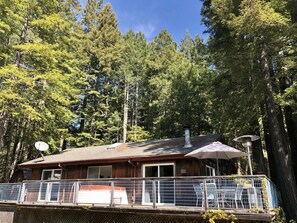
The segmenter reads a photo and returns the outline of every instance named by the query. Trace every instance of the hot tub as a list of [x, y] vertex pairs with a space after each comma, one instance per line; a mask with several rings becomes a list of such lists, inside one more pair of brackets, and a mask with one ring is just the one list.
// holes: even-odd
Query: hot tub
[[[103, 185], [82, 185], [79, 190], [78, 193], [77, 199], [77, 203], [82, 203], [101, 204], [110, 204], [111, 200], [111, 192], [112, 188], [111, 186]], [[126, 188], [124, 187], [115, 186], [114, 189], [114, 204], [128, 204], [128, 201], [127, 197]]]

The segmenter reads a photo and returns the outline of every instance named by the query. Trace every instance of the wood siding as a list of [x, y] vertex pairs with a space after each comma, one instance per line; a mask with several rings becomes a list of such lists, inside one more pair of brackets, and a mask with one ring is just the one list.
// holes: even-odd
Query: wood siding
[[184, 159], [168, 160], [170, 159], [162, 160], [147, 161], [125, 162], [111, 164], [97, 163], [86, 165], [71, 165], [67, 166], [59, 165], [54, 165], [43, 168], [38, 167], [31, 169], [31, 175], [30, 180], [41, 180], [42, 171], [46, 169], [62, 169], [62, 179], [87, 179], [88, 167], [93, 166], [97, 166], [112, 165], [112, 178], [120, 178], [131, 177], [129, 178], [138, 177], [143, 177], [142, 172], [142, 166], [147, 164], [151, 164], [174, 163], [175, 165], [175, 172], [176, 176], [204, 176], [206, 172], [205, 171], [205, 164], [212, 166], [216, 166], [212, 162], [208, 162], [205, 160], [200, 160], [193, 158], [188, 158]]

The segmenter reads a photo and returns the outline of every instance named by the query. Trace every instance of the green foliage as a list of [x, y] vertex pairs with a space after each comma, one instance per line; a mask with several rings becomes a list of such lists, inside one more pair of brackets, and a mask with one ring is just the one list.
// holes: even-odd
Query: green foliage
[[209, 43], [211, 53], [218, 75], [213, 79], [213, 83], [210, 92], [212, 102], [211, 107], [213, 124], [218, 131], [233, 135], [239, 135], [248, 132], [252, 132], [258, 129], [257, 117], [261, 115], [260, 105], [264, 100], [262, 92], [264, 81], [259, 64], [262, 54], [263, 44], [269, 45], [268, 49], [270, 54], [277, 55], [280, 49], [279, 47], [284, 43], [281, 35], [288, 29], [288, 19], [286, 14], [282, 15], [274, 8], [272, 3], [266, 3], [266, 1], [235, 1], [213, 0], [211, 8], [207, 7], [205, 2], [204, 13], [210, 20], [206, 20], [209, 25], [212, 36]]
[[[263, 96], [259, 94], [263, 82], [253, 73], [260, 67], [252, 63], [254, 56], [258, 55], [257, 46], [247, 37], [249, 45], [241, 48], [240, 33], [220, 32], [231, 52], [225, 53], [223, 47], [214, 40], [210, 42], [210, 51], [199, 36], [193, 38], [187, 32], [179, 47], [166, 30], [162, 30], [149, 44], [142, 33], [127, 32], [123, 37], [118, 28], [118, 22], [110, 4], [103, 5], [103, 0], [88, 0], [82, 16], [77, 0], [53, 1], [14, 1], [0, 2], [0, 37], [1, 41], [0, 50], [0, 126], [7, 130], [2, 136], [0, 131], [0, 149], [9, 144], [12, 149], [15, 139], [20, 135], [25, 155], [20, 160], [32, 158], [36, 155], [30, 146], [37, 140], [43, 140], [50, 144], [52, 152], [57, 152], [66, 141], [68, 147], [77, 147], [119, 142], [124, 138], [124, 119], [127, 118], [127, 141], [141, 141], [152, 138], [161, 138], [180, 137], [183, 133], [183, 126], [191, 124], [192, 135], [227, 131], [227, 135], [238, 130], [239, 126], [245, 130], [254, 129], [259, 111], [257, 104], [263, 101]], [[236, 18], [241, 12], [228, 1], [213, 1], [221, 6], [212, 13], [226, 16], [219, 21], [226, 26], [239, 27], [248, 17]], [[279, 100], [286, 101], [294, 94], [293, 84], [286, 94], [279, 95]], [[249, 107], [249, 112], [244, 112], [247, 106], [256, 100], [255, 105]], [[230, 36], [236, 39], [235, 44], [230, 47]], [[285, 65], [294, 67], [294, 63], [283, 60]], [[249, 92], [246, 102], [237, 97], [244, 97]], [[7, 142], [3, 140], [6, 135], [12, 136]], [[280, 23], [277, 27], [286, 28], [285, 24]], [[230, 69], [229, 64], [234, 63], [236, 57], [237, 62]], [[252, 61], [246, 67], [242, 65], [247, 61]], [[238, 74], [231, 78], [229, 72]], [[240, 50], [250, 53], [245, 56]], [[278, 13], [276, 9], [268, 12]], [[266, 9], [261, 1], [259, 5]], [[216, 66], [212, 67], [211, 59]], [[213, 53], [218, 44], [217, 52]], [[257, 86], [250, 91], [253, 85]]]
[[[283, 223], [287, 222], [286, 220], [283, 209], [280, 207], [273, 209], [273, 211], [275, 214], [274, 220], [270, 222], [273, 223]], [[288, 221], [290, 223], [296, 223], [296, 220], [292, 220], [292, 219]]]
[[[59, 1], [53, 1], [49, 4], [45, 2], [31, 1], [2, 1], [0, 13], [2, 30], [0, 50], [0, 80], [1, 84], [0, 93], [1, 114], [0, 119], [1, 126], [0, 141], [0, 150], [7, 150], [8, 157], [1, 157], [2, 164], [1, 175], [3, 181], [7, 181], [12, 175], [16, 164], [24, 159], [31, 158], [35, 153], [31, 150], [35, 141], [42, 140], [49, 143], [51, 152], [57, 151], [60, 140], [60, 129], [66, 129], [74, 116], [71, 110], [71, 106], [78, 97], [79, 92], [76, 88], [76, 78], [79, 78], [78, 69], [77, 53], [72, 46], [78, 41], [72, 37], [77, 27], [70, 18], [74, 18], [70, 14], [66, 15], [64, 12], [69, 10], [66, 5], [61, 5]], [[13, 150], [17, 144], [21, 145], [20, 150]]]
[[[240, 0], [236, 1], [216, 0], [204, 1], [203, 15], [205, 16], [204, 20], [210, 34], [209, 49], [217, 75], [213, 77], [209, 94], [212, 102], [210, 108], [211, 123], [217, 131], [225, 132], [225, 136], [231, 140], [235, 135], [256, 134], [260, 133], [265, 137], [270, 163], [273, 167], [273, 161], [289, 165], [278, 169], [275, 178], [281, 183], [287, 182], [288, 188], [280, 187], [287, 201], [283, 201], [287, 216], [297, 218], [293, 210], [296, 209], [296, 190], [293, 196], [286, 194], [289, 188], [294, 188], [295, 182], [289, 180], [291, 173], [290, 160], [296, 159], [296, 123], [295, 104], [295, 91], [296, 69], [296, 58], [295, 54], [296, 44], [296, 35], [292, 33], [294, 29], [295, 13], [289, 6], [289, 1]], [[294, 157], [288, 159], [287, 152], [291, 151]], [[282, 121], [277, 120], [286, 120], [286, 125]], [[289, 176], [284, 179], [284, 175]], [[295, 165], [295, 170], [295, 174], [297, 170]], [[265, 136], [269, 135], [270, 139]]]
[[120, 133], [122, 125], [122, 124], [119, 112], [115, 111], [108, 119], [106, 129], [107, 127], [107, 131], [105, 137], [106, 142], [107, 142], [110, 144], [117, 142], [119, 142]]
[[206, 220], [210, 223], [215, 223], [217, 219], [220, 223], [220, 221], [224, 220], [224, 222], [228, 222], [235, 223], [237, 219], [234, 214], [228, 214], [222, 210], [212, 210], [210, 211], [204, 212], [202, 216], [204, 217], [202, 218]]
[[[122, 37], [117, 27], [117, 20], [110, 4], [108, 4], [102, 7], [102, 1], [90, 1], [87, 2], [85, 13], [85, 17], [83, 18], [85, 34], [83, 36], [83, 54], [86, 58], [82, 67], [84, 71], [87, 75], [84, 81], [81, 82], [80, 103], [75, 106], [76, 121], [71, 127], [71, 133], [77, 140], [71, 140], [71, 146], [85, 146], [94, 144], [98, 144], [116, 142], [120, 140], [119, 119], [118, 115], [120, 111], [120, 106], [118, 103], [120, 93], [118, 88], [120, 87], [118, 70], [122, 60], [122, 56], [124, 48]], [[118, 126], [111, 126], [114, 124]]]
[[193, 41], [187, 34], [181, 46], [181, 52], [176, 51], [176, 43], [173, 42], [171, 37], [164, 29], [148, 47], [148, 55], [146, 61], [147, 71], [147, 78], [145, 83], [147, 95], [146, 109], [147, 113], [146, 119], [149, 131], [153, 133], [153, 137], [160, 138], [182, 136], [183, 126], [191, 124], [193, 134], [197, 134], [209, 132], [211, 128], [208, 124], [206, 109], [206, 96], [201, 92], [204, 92], [203, 85], [207, 80], [210, 73], [208, 68], [209, 64], [203, 54], [205, 51], [201, 50], [203, 46], [198, 37]]
[[129, 133], [128, 134], [127, 138], [129, 142], [140, 142], [145, 141], [149, 139], [150, 139], [150, 135], [148, 131], [145, 131], [143, 127], [139, 126], [132, 126], [131, 130], [127, 132]]
[[285, 217], [283, 215], [283, 210], [279, 207], [274, 209], [275, 217], [275, 219], [271, 222], [276, 223], [282, 223], [286, 222], [285, 219]]

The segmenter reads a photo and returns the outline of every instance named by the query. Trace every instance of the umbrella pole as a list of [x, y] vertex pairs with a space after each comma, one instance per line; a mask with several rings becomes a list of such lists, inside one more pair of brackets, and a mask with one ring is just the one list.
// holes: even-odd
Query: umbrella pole
[[[221, 175], [219, 173], [219, 169], [218, 156], [217, 157], [217, 161], [216, 159], [217, 165], [217, 176]], [[221, 179], [217, 178], [217, 184], [220, 189], [220, 180]]]
[[217, 176], [219, 176], [219, 169], [218, 156], [216, 160], [217, 166]]

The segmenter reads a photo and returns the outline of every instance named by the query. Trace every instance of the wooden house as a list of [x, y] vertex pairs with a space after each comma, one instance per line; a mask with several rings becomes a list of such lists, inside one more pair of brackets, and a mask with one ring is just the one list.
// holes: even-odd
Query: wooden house
[[209, 164], [207, 166], [205, 161], [194, 159], [196, 158], [185, 157], [186, 154], [198, 148], [208, 144], [222, 139], [222, 134], [207, 135], [193, 136], [189, 138], [191, 146], [184, 145], [189, 142], [184, 137], [143, 142], [121, 144], [117, 143], [111, 145], [95, 146], [79, 148], [66, 149], [58, 154], [45, 156], [20, 164], [19, 168], [23, 170], [24, 174], [24, 180], [44, 180], [55, 179], [59, 180], [64, 179], [85, 179], [139, 177], [156, 177], [191, 176], [200, 176], [211, 175], [215, 172], [214, 169], [215, 165]]
[[[117, 143], [108, 145], [66, 149], [57, 154], [42, 157], [20, 164], [18, 169], [23, 171], [23, 181], [18, 183], [4, 184], [0, 185], [0, 192], [4, 191], [0, 197], [0, 202], [15, 202], [13, 209], [17, 216], [31, 216], [33, 222], [47, 221], [49, 215], [53, 222], [57, 222], [59, 217], [72, 222], [82, 217], [86, 218], [85, 223], [94, 218], [94, 212], [98, 213], [99, 218], [109, 218], [105, 222], [128, 219], [124, 222], [162, 222], [170, 222], [182, 219], [186, 222], [200, 222], [203, 218], [202, 214], [206, 211], [214, 209], [222, 209], [231, 214], [236, 214], [236, 217], [244, 222], [251, 219], [255, 221], [271, 221], [275, 215], [269, 210], [278, 207], [277, 189], [266, 176], [223, 176], [222, 173], [234, 173], [234, 162], [220, 160], [220, 176], [215, 176], [217, 160], [201, 160], [185, 155], [204, 146], [223, 139], [221, 134], [190, 136], [187, 130], [184, 137], [133, 143]], [[256, 209], [262, 211], [256, 214], [251, 210]], [[245, 182], [246, 187], [238, 182]], [[241, 196], [237, 196], [240, 188]], [[212, 186], [213, 191], [207, 187]], [[135, 220], [130, 220], [135, 215]], [[39, 214], [41, 218], [35, 218]]]

